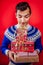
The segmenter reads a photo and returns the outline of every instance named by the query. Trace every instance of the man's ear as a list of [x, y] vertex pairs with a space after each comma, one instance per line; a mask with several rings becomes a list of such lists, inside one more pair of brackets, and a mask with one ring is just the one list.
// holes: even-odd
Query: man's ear
[[17, 17], [17, 13], [15, 13], [16, 19]]
[[30, 14], [29, 19], [31, 18], [32, 14]]

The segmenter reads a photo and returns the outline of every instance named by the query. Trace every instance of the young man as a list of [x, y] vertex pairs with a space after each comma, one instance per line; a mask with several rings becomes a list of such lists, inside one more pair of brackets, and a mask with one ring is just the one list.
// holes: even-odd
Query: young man
[[33, 55], [34, 53], [38, 53], [39, 54], [40, 53], [42, 49], [41, 40], [41, 35], [40, 31], [36, 28], [28, 24], [31, 14], [31, 9], [28, 3], [26, 2], [21, 2], [17, 4], [16, 9], [16, 13], [15, 13], [17, 20], [18, 24], [10, 27], [6, 30], [4, 34], [4, 38], [2, 44], [2, 53], [4, 53], [6, 55], [10, 58], [10, 62], [9, 65], [17, 65], [15, 64], [19, 65], [23, 65], [21, 64], [26, 65], [30, 65], [30, 63], [15, 63], [13, 62], [14, 60], [12, 56], [12, 53], [15, 53], [11, 51], [8, 47], [9, 43], [10, 45], [12, 41], [15, 40], [15, 39], [17, 35], [16, 33], [15, 33], [18, 28], [21, 28], [22, 31], [22, 27], [23, 28], [27, 29], [27, 37], [29, 40], [30, 41], [34, 41], [34, 46], [35, 52], [34, 50]]

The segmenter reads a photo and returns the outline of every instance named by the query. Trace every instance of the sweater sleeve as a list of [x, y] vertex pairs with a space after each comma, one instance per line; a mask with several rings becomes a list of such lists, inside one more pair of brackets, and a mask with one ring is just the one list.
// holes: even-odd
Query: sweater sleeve
[[3, 38], [1, 49], [3, 54], [6, 54], [6, 50], [9, 50], [8, 46], [11, 42], [4, 34], [4, 40]]
[[39, 37], [35, 42], [35, 49], [38, 49], [41, 53], [42, 48], [41, 37]]

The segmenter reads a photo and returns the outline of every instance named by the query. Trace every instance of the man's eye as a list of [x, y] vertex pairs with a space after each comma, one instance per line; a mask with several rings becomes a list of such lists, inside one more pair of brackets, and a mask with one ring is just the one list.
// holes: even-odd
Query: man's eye
[[22, 16], [19, 16], [19, 18], [22, 18]]

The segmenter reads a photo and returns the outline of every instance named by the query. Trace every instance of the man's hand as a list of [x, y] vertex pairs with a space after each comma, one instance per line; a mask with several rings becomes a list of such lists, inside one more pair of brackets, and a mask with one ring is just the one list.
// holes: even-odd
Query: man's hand
[[8, 52], [8, 56], [10, 60], [11, 59], [14, 63], [14, 55], [15, 53], [14, 52], [9, 50]]
[[30, 53], [29, 54], [29, 55], [33, 55], [33, 56], [38, 54], [36, 49], [35, 51], [34, 49], [34, 52]]
[[37, 50], [33, 50], [35, 51], [32, 53], [37, 55], [38, 54]]

